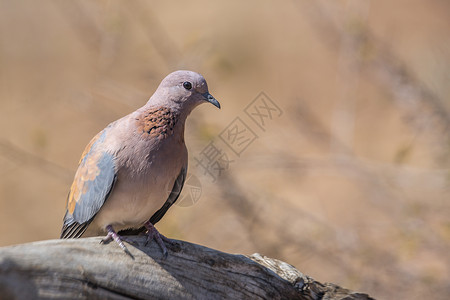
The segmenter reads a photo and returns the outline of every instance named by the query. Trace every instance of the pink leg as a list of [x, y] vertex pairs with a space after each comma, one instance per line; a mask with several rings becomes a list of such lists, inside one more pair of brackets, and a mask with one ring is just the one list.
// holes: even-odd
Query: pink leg
[[150, 240], [154, 239], [158, 244], [162, 250], [164, 258], [167, 258], [168, 254], [168, 252], [163, 240], [167, 242], [170, 240], [163, 235], [158, 232], [158, 231], [150, 221], [148, 221], [143, 225], [146, 227], [147, 231], [147, 238], [146, 245]]
[[108, 225], [106, 228], [107, 232], [108, 232], [106, 237], [103, 239], [102, 239], [100, 243], [106, 243], [112, 240], [114, 240], [124, 251], [124, 252], [133, 257], [123, 242], [121, 237], [116, 233], [111, 225]]

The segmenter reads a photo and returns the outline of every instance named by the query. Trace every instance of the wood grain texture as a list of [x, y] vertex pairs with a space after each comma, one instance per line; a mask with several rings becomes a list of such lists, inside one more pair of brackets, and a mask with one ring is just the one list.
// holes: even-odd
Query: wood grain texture
[[99, 237], [81, 239], [51, 240], [0, 248], [0, 299], [372, 299], [364, 294], [354, 293], [333, 284], [322, 284], [301, 273], [289, 264], [257, 254], [249, 256], [225, 253], [202, 246], [176, 240], [167, 243], [169, 257], [164, 261], [161, 251], [155, 243], [145, 246], [145, 237], [132, 236], [128, 238], [134, 243], [128, 247], [133, 257], [128, 256], [114, 243], [101, 246]]

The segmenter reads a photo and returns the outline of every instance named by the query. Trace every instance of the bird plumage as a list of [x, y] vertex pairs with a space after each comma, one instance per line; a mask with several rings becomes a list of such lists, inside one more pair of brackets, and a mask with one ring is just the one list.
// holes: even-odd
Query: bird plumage
[[92, 139], [82, 154], [68, 197], [61, 238], [75, 238], [96, 235], [102, 232], [108, 232], [108, 237], [118, 238], [115, 232], [126, 229], [137, 229], [157, 223], [177, 199], [182, 189], [186, 176], [188, 155], [184, 140], [184, 128], [186, 118], [195, 107], [204, 102], [210, 102], [220, 108], [219, 103], [209, 94], [206, 82], [201, 75], [190, 71], [178, 71], [168, 75], [161, 83], [146, 105], [109, 125]]

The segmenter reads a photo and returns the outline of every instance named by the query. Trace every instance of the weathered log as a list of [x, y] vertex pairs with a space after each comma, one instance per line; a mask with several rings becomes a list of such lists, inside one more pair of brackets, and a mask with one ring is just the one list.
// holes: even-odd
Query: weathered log
[[127, 255], [116, 243], [101, 245], [99, 237], [69, 240], [50, 240], [0, 248], [0, 299], [224, 299], [372, 299], [365, 294], [355, 293], [333, 284], [322, 284], [303, 274], [287, 263], [255, 254], [248, 256], [225, 253], [202, 246], [178, 240], [171, 240], [167, 245], [169, 252], [168, 259], [163, 259], [161, 250], [155, 242], [145, 246], [145, 237], [139, 236], [128, 237], [133, 244], [128, 246], [132, 256]]

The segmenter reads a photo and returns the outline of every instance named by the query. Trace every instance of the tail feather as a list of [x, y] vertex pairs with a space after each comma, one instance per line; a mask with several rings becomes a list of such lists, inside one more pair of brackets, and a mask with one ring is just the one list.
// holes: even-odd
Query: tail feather
[[88, 222], [81, 224], [75, 222], [69, 225], [65, 224], [64, 224], [62, 229], [60, 238], [62, 239], [75, 238], [80, 238], [86, 230], [89, 224]]

